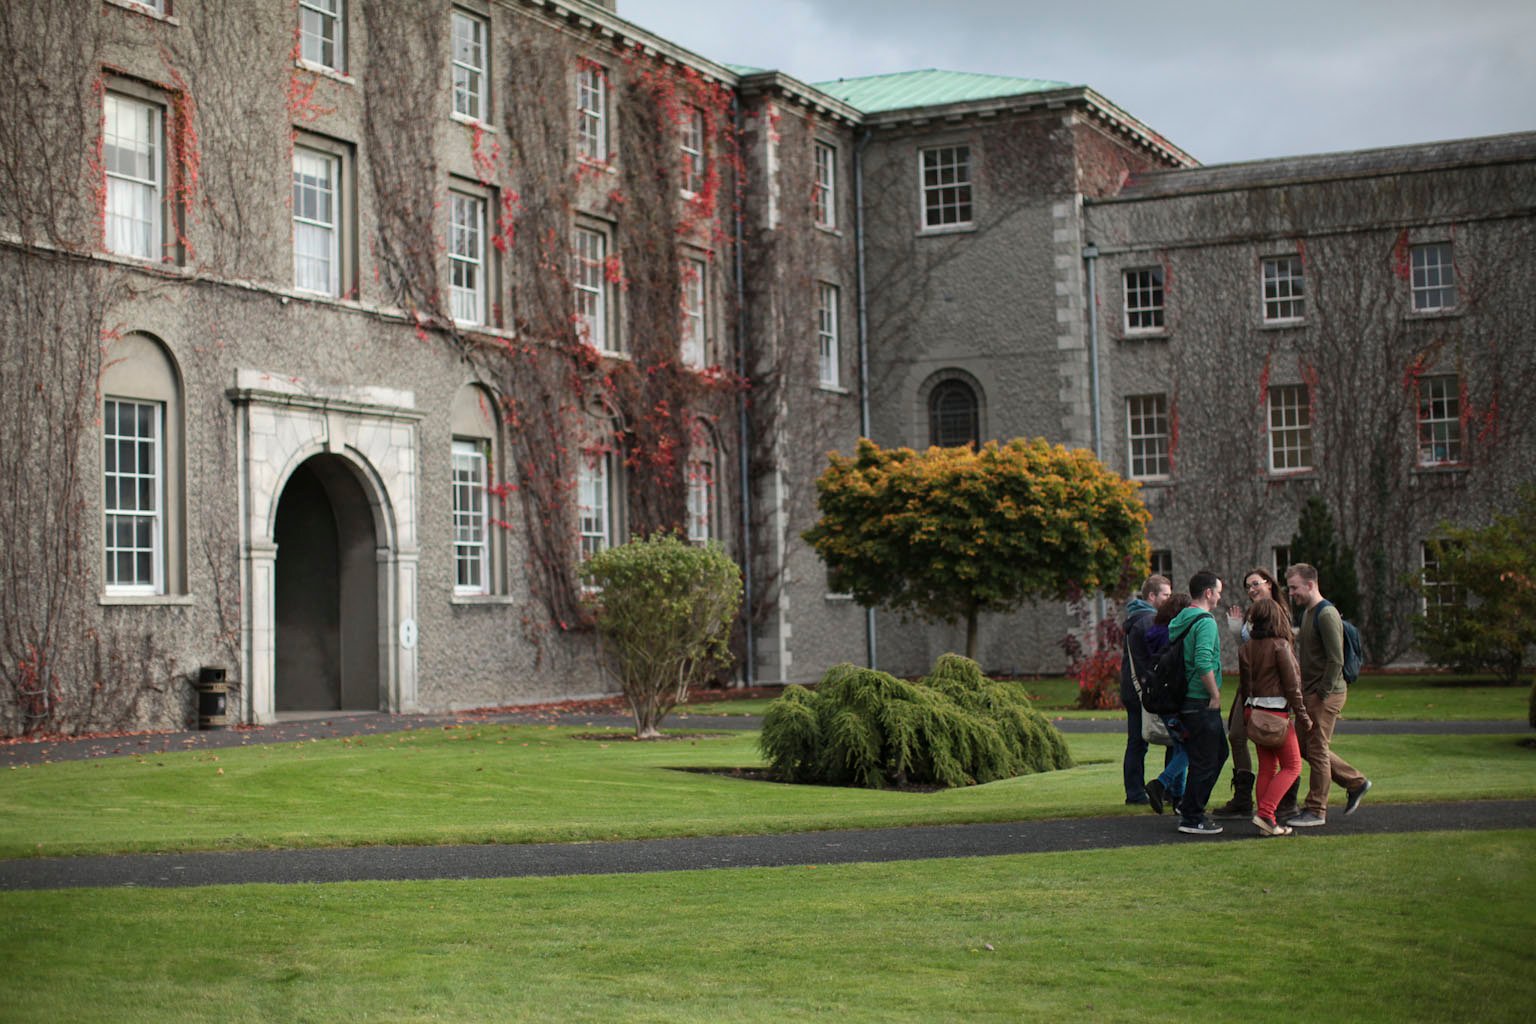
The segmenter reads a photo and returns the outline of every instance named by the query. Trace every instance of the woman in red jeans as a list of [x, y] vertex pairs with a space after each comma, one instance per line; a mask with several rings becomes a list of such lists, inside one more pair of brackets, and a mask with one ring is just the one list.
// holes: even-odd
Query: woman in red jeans
[[1293, 829], [1276, 823], [1275, 814], [1280, 798], [1299, 777], [1301, 768], [1295, 721], [1289, 721], [1289, 711], [1294, 711], [1298, 721], [1309, 727], [1311, 723], [1304, 707], [1290, 619], [1276, 601], [1267, 597], [1256, 599], [1247, 616], [1251, 639], [1239, 650], [1240, 692], [1245, 695], [1244, 721], [1255, 715], [1277, 715], [1288, 719], [1285, 739], [1279, 747], [1257, 746], [1258, 756], [1256, 787], [1257, 812], [1252, 820], [1263, 836], [1288, 835]]

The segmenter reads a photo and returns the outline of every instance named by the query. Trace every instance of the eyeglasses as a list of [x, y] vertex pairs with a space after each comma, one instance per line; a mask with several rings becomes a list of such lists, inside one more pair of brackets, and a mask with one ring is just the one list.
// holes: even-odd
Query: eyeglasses
[[1247, 590], [1252, 591], [1260, 589], [1266, 586], [1266, 582], [1261, 579], [1254, 579], [1245, 584]]

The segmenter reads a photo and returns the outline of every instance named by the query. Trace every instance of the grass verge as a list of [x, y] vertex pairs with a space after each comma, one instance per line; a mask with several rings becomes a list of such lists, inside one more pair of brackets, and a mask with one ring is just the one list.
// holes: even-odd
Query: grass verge
[[[1491, 677], [1440, 675], [1410, 675], [1367, 672], [1351, 686], [1344, 719], [1398, 721], [1475, 721], [1526, 720], [1530, 687], [1491, 685]], [[1036, 700], [1035, 707], [1050, 718], [1078, 720], [1106, 720], [1123, 718], [1122, 710], [1080, 710], [1075, 707], [1078, 689], [1074, 680], [1059, 677], [1019, 682]], [[772, 699], [762, 697], [740, 700], [721, 700], [680, 706], [674, 715], [681, 721], [696, 717], [762, 715]], [[1226, 675], [1222, 686], [1227, 700], [1234, 699], [1238, 681], [1235, 675]]]
[[[666, 769], [760, 765], [755, 733], [657, 743], [636, 743], [617, 730], [611, 743], [572, 739], [570, 729], [481, 725], [332, 740], [39, 765], [0, 772], [0, 856], [394, 844], [576, 841], [1034, 819], [1147, 811], [1123, 806], [1121, 784], [1122, 737], [1115, 734], [1068, 736], [1078, 768], [929, 794], [769, 784]], [[1341, 736], [1338, 751], [1373, 779], [1371, 802], [1536, 796], [1536, 753], [1514, 736], [1406, 736]]]
[[1526, 1022], [1536, 999], [1536, 974], [1529, 970], [1530, 908], [1536, 905], [1536, 832], [1337, 837], [889, 864], [497, 881], [229, 887], [181, 890], [95, 890], [0, 894], [0, 1006], [6, 1019], [135, 1022], [531, 1021], [738, 1022], [833, 1019], [850, 1022], [1011, 1021], [1173, 1022], [1203, 1014], [1258, 1023], [1332, 1017], [1358, 1022]]

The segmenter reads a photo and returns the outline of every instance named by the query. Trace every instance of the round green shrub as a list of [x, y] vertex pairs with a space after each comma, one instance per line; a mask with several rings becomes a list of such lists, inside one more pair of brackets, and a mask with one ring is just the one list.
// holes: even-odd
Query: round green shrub
[[787, 781], [880, 788], [893, 784], [962, 786], [1073, 766], [1061, 733], [1033, 708], [1023, 691], [987, 679], [973, 660], [951, 654], [941, 657], [930, 675], [917, 683], [899, 680], [886, 673], [845, 664], [830, 669], [815, 691], [793, 685], [766, 710], [759, 743], [775, 774]]
[[661, 721], [676, 704], [686, 699], [688, 688], [705, 682], [719, 666], [730, 664], [730, 636], [742, 596], [742, 572], [717, 543], [696, 546], [675, 535], [659, 533], [598, 552], [582, 565], [582, 576], [595, 588], [589, 597], [607, 667], [617, 679], [635, 717], [637, 738], [657, 738]]

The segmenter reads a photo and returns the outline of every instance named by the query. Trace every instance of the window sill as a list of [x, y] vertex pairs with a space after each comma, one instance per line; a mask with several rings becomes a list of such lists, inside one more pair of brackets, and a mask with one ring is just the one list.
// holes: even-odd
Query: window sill
[[356, 79], [341, 70], [299, 58], [294, 63], [295, 67], [336, 81], [351, 86], [356, 85]]
[[1307, 327], [1307, 319], [1303, 318], [1283, 320], [1262, 320], [1259, 326], [1260, 330], [1280, 331]]
[[156, 11], [133, 0], [105, 0], [108, 4], [179, 28], [182, 22], [174, 16]]
[[495, 134], [498, 130], [494, 125], [485, 120], [453, 111], [449, 114], [453, 121], [471, 128], [476, 128], [488, 134]]
[[824, 595], [824, 601], [829, 604], [836, 603], [852, 603], [854, 599], [853, 595], [848, 593], [828, 593]]
[[99, 250], [102, 255], [114, 261], [134, 266], [160, 270], [181, 269], [184, 265], [176, 259], [165, 257], [147, 257], [134, 254], [118, 252], [104, 248]]
[[1420, 311], [1411, 309], [1404, 314], [1404, 319], [1409, 322], [1416, 321], [1428, 321], [1450, 319], [1461, 317], [1464, 312], [1464, 307], [1458, 306], [1441, 309]]
[[189, 607], [196, 604], [195, 596], [188, 594], [125, 594], [104, 593], [99, 596], [98, 602], [100, 606], [164, 606]]
[[1161, 489], [1171, 487], [1174, 482], [1170, 476], [1164, 475], [1153, 477], [1129, 477], [1129, 479], [1137, 483], [1141, 484], [1143, 488], [1154, 489]]
[[509, 595], [501, 594], [484, 594], [456, 593], [452, 595], [450, 603], [456, 606], [509, 606], [515, 603], [513, 598]]
[[1445, 462], [1443, 463], [1416, 464], [1413, 468], [1412, 472], [1417, 475], [1422, 475], [1427, 477], [1440, 476], [1455, 476], [1469, 473], [1469, 466], [1463, 462]]
[[577, 156], [577, 162], [581, 167], [610, 174], [618, 174], [617, 169], [612, 159], [599, 159], [583, 156]]
[[1117, 339], [1128, 342], [1145, 341], [1166, 341], [1170, 337], [1166, 329], [1146, 331], [1137, 331], [1123, 330]]
[[978, 231], [977, 225], [973, 222], [962, 224], [928, 227], [922, 227], [915, 233], [918, 238], [928, 237], [934, 237], [970, 233]]
[[1317, 472], [1315, 466], [1291, 470], [1276, 470], [1271, 468], [1268, 472], [1267, 477], [1270, 482], [1282, 482], [1300, 479], [1304, 480], [1315, 478]]
[[826, 234], [839, 238], [844, 238], [844, 233], [834, 224], [815, 224], [816, 229]]
[[821, 391], [825, 393], [847, 396], [852, 393], [848, 388], [837, 385], [830, 385], [826, 383], [819, 383], [817, 387]]
[[345, 301], [342, 295], [337, 292], [327, 292], [313, 291], [294, 285], [291, 290], [293, 296], [297, 298], [327, 300], [338, 302]]

